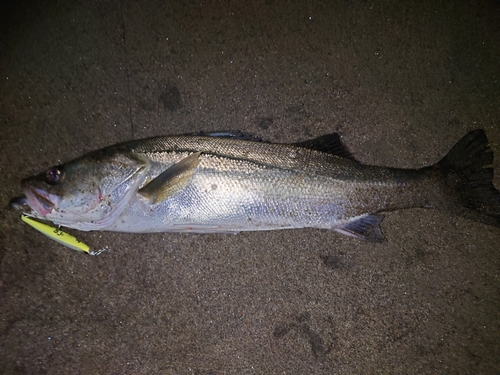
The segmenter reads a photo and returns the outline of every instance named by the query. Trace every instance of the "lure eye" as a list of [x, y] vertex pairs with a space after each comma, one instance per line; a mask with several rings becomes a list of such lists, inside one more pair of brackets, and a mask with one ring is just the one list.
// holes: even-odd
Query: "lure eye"
[[46, 180], [48, 184], [55, 185], [61, 183], [64, 179], [64, 172], [62, 168], [63, 167], [58, 166], [57, 167], [53, 167], [49, 169], [46, 173]]

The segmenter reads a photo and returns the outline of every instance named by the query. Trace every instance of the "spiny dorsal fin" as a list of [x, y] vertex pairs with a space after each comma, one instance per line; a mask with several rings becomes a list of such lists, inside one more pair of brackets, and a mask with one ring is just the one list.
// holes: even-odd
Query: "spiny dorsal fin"
[[[295, 143], [293, 145], [318, 151], [334, 155], [356, 161], [354, 157], [341, 142], [340, 137], [338, 133], [332, 133], [304, 141]], [[205, 132], [199, 131], [201, 132], [189, 133], [185, 135], [211, 136], [210, 137], [226, 138], [269, 143], [264, 141], [259, 137], [246, 132], [236, 131], [221, 131]]]
[[206, 132], [202, 131], [191, 133], [184, 134], [186, 135], [203, 136], [207, 136], [219, 138], [227, 138], [252, 141], [258, 142], [262, 142], [262, 138], [246, 132], [243, 132], [238, 130], [234, 131], [228, 130], [223, 131], [216, 131]]
[[345, 158], [355, 161], [354, 157], [346, 148], [341, 142], [340, 137], [337, 133], [332, 133], [304, 141], [300, 142], [294, 143], [295, 146], [312, 149], [315, 150]]
[[155, 204], [160, 202], [173, 195], [184, 188], [189, 184], [199, 162], [199, 158], [202, 152], [196, 152], [178, 162], [170, 167], [145, 186], [141, 188], [138, 192], [141, 196], [148, 200], [150, 204]]

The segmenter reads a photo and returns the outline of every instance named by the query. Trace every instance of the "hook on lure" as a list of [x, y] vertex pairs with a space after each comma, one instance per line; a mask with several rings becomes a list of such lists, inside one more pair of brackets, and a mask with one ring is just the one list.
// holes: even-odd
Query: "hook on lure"
[[59, 243], [72, 249], [78, 251], [86, 253], [92, 255], [98, 255], [106, 249], [104, 248], [97, 251], [91, 251], [90, 246], [85, 243], [80, 241], [73, 236], [57, 228], [35, 220], [25, 215], [21, 215], [21, 220], [29, 225], [43, 234]]

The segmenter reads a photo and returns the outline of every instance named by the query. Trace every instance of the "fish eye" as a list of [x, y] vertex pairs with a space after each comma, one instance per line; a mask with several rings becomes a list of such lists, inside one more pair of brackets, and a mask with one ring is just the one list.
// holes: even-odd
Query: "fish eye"
[[46, 180], [48, 184], [55, 185], [61, 183], [64, 179], [64, 171], [62, 167], [61, 166], [57, 166], [49, 169], [46, 173]]

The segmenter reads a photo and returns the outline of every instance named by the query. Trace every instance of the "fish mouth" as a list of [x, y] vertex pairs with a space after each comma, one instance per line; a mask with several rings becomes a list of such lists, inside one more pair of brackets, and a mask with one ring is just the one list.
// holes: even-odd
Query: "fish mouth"
[[39, 214], [42, 217], [46, 217], [47, 214], [51, 213], [55, 206], [56, 197], [52, 194], [50, 194], [45, 191], [41, 189], [37, 188], [31, 186], [26, 188], [24, 192], [26, 196], [26, 202], [32, 210]]
[[16, 210], [25, 213], [30, 210], [31, 210], [31, 208], [28, 203], [27, 199], [24, 195], [20, 197], [16, 197], [12, 199], [9, 203], [10, 206]]

